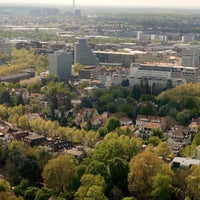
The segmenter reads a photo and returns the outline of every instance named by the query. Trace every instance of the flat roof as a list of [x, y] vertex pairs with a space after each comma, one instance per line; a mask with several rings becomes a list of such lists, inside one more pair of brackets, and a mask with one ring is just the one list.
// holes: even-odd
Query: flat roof
[[200, 164], [200, 160], [196, 159], [187, 158], [183, 157], [176, 157], [173, 159], [173, 163], [174, 162], [180, 163], [180, 166], [184, 166], [189, 167], [192, 165], [199, 165]]
[[149, 67], [147, 66], [152, 67], [163, 67], [164, 69], [164, 67], [179, 68], [186, 69], [197, 70], [200, 68], [194, 67], [182, 66], [177, 64], [169, 63], [156, 63], [149, 62], [145, 63], [139, 64], [141, 66], [145, 66]]
[[118, 52], [106, 51], [92, 51], [95, 53], [109, 54], [122, 55], [131, 55], [129, 56], [133, 55], [132, 56], [136, 55], [132, 53]]

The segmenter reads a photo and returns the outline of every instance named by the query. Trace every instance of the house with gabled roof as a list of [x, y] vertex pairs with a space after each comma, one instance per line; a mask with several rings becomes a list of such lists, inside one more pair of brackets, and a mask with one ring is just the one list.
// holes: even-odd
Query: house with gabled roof
[[166, 128], [166, 118], [164, 117], [152, 116], [138, 115], [137, 119], [136, 120], [136, 125], [139, 129], [139, 136], [144, 139], [148, 139], [150, 136], [153, 129], [158, 129], [165, 130]]

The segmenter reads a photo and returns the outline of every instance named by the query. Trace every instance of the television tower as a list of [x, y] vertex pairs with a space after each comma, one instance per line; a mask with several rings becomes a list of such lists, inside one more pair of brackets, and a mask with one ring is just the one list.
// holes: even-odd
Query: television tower
[[75, 0], [73, 0], [73, 9], [75, 12]]

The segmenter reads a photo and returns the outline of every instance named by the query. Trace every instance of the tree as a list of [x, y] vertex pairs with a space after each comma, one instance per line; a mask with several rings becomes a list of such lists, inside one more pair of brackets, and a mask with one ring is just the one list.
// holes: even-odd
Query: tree
[[186, 157], [195, 158], [197, 154], [197, 146], [193, 144], [192, 145], [188, 145], [184, 148], [183, 148], [181, 152], [180, 151], [181, 156]]
[[155, 178], [153, 182], [151, 195], [153, 199], [154, 200], [167, 200], [171, 199], [172, 193], [172, 181], [171, 177], [167, 176], [169, 175], [164, 175], [159, 173], [155, 176]]
[[155, 146], [157, 146], [160, 142], [161, 141], [159, 137], [157, 136], [150, 136], [148, 142], [148, 144]]
[[53, 193], [52, 190], [44, 187], [42, 188], [41, 189], [37, 191], [35, 198], [35, 200], [45, 200], [50, 198]]
[[0, 103], [2, 104], [6, 103], [5, 104], [9, 105], [11, 101], [10, 95], [8, 91], [4, 90], [0, 96]]
[[120, 127], [121, 126], [120, 121], [118, 118], [114, 117], [110, 117], [107, 122], [106, 127], [109, 133], [110, 132], [115, 130], [115, 129]]
[[179, 112], [178, 114], [177, 112], [176, 119], [180, 125], [186, 125], [188, 121], [188, 116], [183, 112]]
[[154, 128], [156, 129], [152, 129], [152, 134], [150, 135], [158, 137], [161, 139], [165, 138], [164, 137], [164, 134], [162, 129], [160, 128]]
[[6, 118], [7, 120], [8, 114], [7, 107], [4, 105], [0, 105], [0, 117], [5, 120]]
[[189, 191], [189, 196], [192, 198], [190, 199], [199, 200], [200, 194], [200, 167], [199, 165], [195, 165], [191, 167], [191, 174], [186, 178], [188, 193]]
[[139, 84], [135, 85], [134, 84], [131, 94], [132, 92], [132, 96], [135, 100], [139, 100], [142, 93], [141, 88]]
[[21, 127], [23, 129], [27, 130], [29, 128], [29, 124], [28, 117], [25, 115], [21, 116], [20, 116], [18, 120], [18, 124], [20, 128]]
[[65, 192], [70, 187], [72, 179], [73, 178], [75, 174], [75, 170], [77, 163], [73, 156], [66, 155], [61, 155], [56, 158], [49, 160], [50, 161], [46, 164], [42, 173], [42, 176], [45, 184], [47, 184], [47, 187], [54, 189], [57, 192]]
[[123, 79], [121, 83], [122, 86], [124, 87], [128, 87], [129, 85], [129, 80], [127, 79]]
[[116, 187], [122, 191], [124, 195], [128, 193], [128, 184], [127, 177], [129, 170], [128, 163], [122, 160], [121, 158], [116, 157], [114, 158], [108, 162], [108, 167], [110, 174], [110, 178], [112, 185], [112, 187]]
[[15, 193], [13, 193], [9, 191], [10, 192], [0, 192], [0, 199], [3, 200], [23, 200], [23, 198], [21, 197], [17, 197], [13, 194]]
[[109, 179], [110, 179], [108, 170], [106, 166], [103, 162], [100, 162], [95, 160], [91, 162], [90, 163], [87, 168], [86, 171], [86, 173], [96, 175], [100, 174], [104, 179], [107, 183]]
[[0, 179], [0, 192], [4, 192], [9, 191], [10, 186], [9, 183], [2, 179]]
[[133, 157], [132, 158], [129, 164], [130, 170], [130, 171], [128, 175], [128, 186], [130, 193], [131, 194], [137, 198], [138, 200], [143, 199], [150, 199], [151, 193], [151, 187], [153, 183], [154, 179], [154, 178], [157, 174], [158, 173], [162, 173], [163, 175], [167, 175], [172, 176], [172, 172], [170, 168], [167, 164], [165, 164], [154, 154], [149, 150], [143, 151], [145, 152], [140, 153]]
[[[81, 178], [81, 185], [75, 195], [75, 199], [77, 200], [81, 200], [86, 199], [90, 200], [89, 196], [92, 197], [94, 193], [94, 186], [98, 186], [95, 188], [95, 190], [96, 188], [99, 194], [101, 198], [102, 196], [102, 200], [106, 199], [105, 198], [103, 194], [103, 190], [104, 191], [106, 187], [104, 179], [100, 175], [84, 174]], [[91, 199], [95, 199], [94, 197]]]
[[106, 166], [110, 159], [111, 160], [116, 157], [118, 157], [124, 160], [129, 160], [132, 156], [137, 154], [141, 148], [142, 144], [142, 140], [139, 138], [133, 138], [128, 136], [122, 135], [120, 136], [116, 133], [110, 133], [105, 136], [103, 141], [96, 147], [92, 155], [92, 159], [97, 160], [101, 162], [105, 162]]
[[156, 148], [155, 147], [155, 151], [159, 157], [160, 156], [166, 158], [171, 154], [169, 153], [173, 153], [172, 152], [167, 142], [160, 142]]
[[199, 146], [200, 144], [200, 133], [197, 133], [197, 135], [196, 133], [192, 142], [193, 145]]
[[103, 192], [103, 188], [99, 186], [93, 185], [95, 186], [91, 186], [87, 192], [86, 196], [87, 198], [85, 199], [91, 200], [89, 199], [94, 200], [108, 200], [105, 196]]

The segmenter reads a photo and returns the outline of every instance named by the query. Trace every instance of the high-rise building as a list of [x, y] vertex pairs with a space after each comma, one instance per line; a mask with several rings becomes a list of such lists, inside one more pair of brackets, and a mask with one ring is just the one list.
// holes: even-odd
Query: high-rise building
[[49, 55], [49, 70], [50, 74], [56, 75], [62, 80], [66, 80], [66, 79], [71, 77], [72, 59], [72, 54], [73, 53], [64, 51], [60, 50], [62, 51], [56, 51], [52, 54]]
[[185, 47], [184, 47], [182, 51], [182, 64], [183, 66], [194, 67], [199, 67], [200, 61], [199, 62], [200, 54], [200, 46], [198, 45], [189, 45]]
[[86, 39], [78, 39], [78, 41], [79, 42], [75, 43], [75, 59], [74, 63], [76, 64], [77, 63], [84, 65], [96, 65], [98, 64], [98, 60], [95, 53], [92, 50], [88, 44]]

